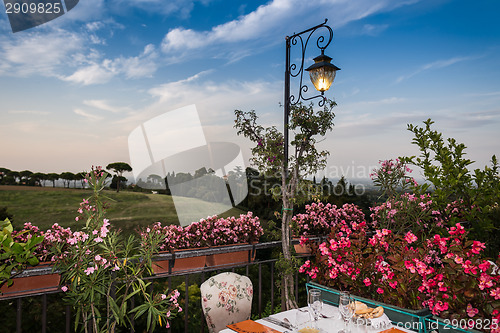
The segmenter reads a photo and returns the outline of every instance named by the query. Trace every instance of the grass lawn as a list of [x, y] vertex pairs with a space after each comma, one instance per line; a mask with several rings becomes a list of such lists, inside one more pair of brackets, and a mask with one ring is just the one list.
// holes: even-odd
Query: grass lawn
[[[14, 216], [14, 227], [19, 230], [25, 222], [30, 222], [44, 230], [48, 229], [53, 223], [76, 230], [80, 229], [85, 222], [76, 222], [77, 210], [81, 201], [90, 196], [91, 191], [82, 189], [70, 189], [46, 187], [12, 186], [0, 186], [0, 207], [8, 207], [8, 212]], [[107, 190], [102, 193], [110, 198], [110, 207], [107, 212], [107, 216], [115, 227], [120, 228], [126, 233], [134, 232], [134, 230], [153, 223], [159, 221], [163, 224], [178, 224], [175, 207], [171, 196], [136, 192], [122, 191], [118, 193], [111, 190]], [[199, 209], [211, 206], [217, 211], [219, 204], [206, 202], [201, 200], [190, 198], [181, 198], [177, 204], [188, 206], [194, 212]], [[233, 208], [219, 216], [229, 216], [238, 215], [245, 212], [237, 208]]]

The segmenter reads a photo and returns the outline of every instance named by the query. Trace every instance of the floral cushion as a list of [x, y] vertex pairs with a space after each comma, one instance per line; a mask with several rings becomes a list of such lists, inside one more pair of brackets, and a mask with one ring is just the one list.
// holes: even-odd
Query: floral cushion
[[201, 285], [202, 308], [205, 316], [210, 333], [216, 333], [226, 328], [227, 325], [250, 319], [253, 290], [252, 283], [248, 277], [229, 272], [225, 272], [210, 278]]

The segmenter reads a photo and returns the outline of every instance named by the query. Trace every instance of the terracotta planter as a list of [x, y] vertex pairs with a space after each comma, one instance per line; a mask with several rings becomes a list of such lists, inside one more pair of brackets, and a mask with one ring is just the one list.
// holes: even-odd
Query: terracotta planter
[[[207, 256], [207, 267], [221, 266], [225, 266], [238, 264], [242, 264], [254, 261], [255, 257], [255, 251], [252, 256], [252, 250], [239, 250], [235, 249], [234, 251], [221, 253], [212, 254]], [[236, 244], [219, 246], [215, 247], [222, 249], [229, 247], [235, 247], [249, 244], [244, 244]]]
[[44, 293], [58, 290], [61, 277], [59, 273], [52, 273], [52, 266], [44, 265], [41, 267], [39, 266], [25, 270], [18, 276], [13, 279], [13, 284], [9, 286], [5, 283], [0, 289], [1, 294], [0, 299], [13, 297], [15, 296], [28, 295], [40, 293]]
[[295, 241], [300, 242], [300, 238], [294, 238], [294, 246], [295, 252], [299, 255], [307, 255], [312, 253], [312, 251], [309, 245], [302, 245], [299, 243], [295, 244]]
[[[182, 271], [186, 271], [199, 269], [205, 267], [207, 256], [205, 255], [198, 255], [182, 258], [174, 257], [173, 259], [159, 260], [153, 261], [152, 266], [154, 274], [165, 274]], [[180, 252], [186, 252], [198, 250], [203, 248], [197, 248], [195, 249], [175, 250], [174, 255]], [[171, 270], [168, 269], [171, 264], [172, 266]], [[165, 253], [170, 253], [168, 252], [162, 252]]]

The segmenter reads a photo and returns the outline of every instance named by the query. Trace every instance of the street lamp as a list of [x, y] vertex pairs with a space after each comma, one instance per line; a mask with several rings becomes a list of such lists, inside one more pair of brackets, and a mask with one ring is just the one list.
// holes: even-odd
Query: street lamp
[[311, 81], [317, 90], [321, 92], [322, 94], [329, 89], [334, 80], [336, 75], [336, 71], [341, 69], [331, 63], [332, 58], [328, 56], [324, 55], [323, 49], [322, 54], [312, 60], [316, 62], [305, 70], [310, 72], [309, 73]]
[[[329, 89], [335, 78], [336, 72], [339, 68], [331, 63], [332, 58], [324, 54], [325, 50], [331, 42], [333, 38], [333, 31], [330, 26], [326, 25], [327, 19], [325, 21], [321, 24], [291, 36], [286, 36], [286, 58], [284, 104], [284, 173], [283, 177], [288, 178], [288, 125], [289, 121], [290, 107], [297, 104], [301, 101], [311, 100], [320, 97], [319, 106], [323, 106], [326, 100], [323, 93]], [[308, 92], [308, 86], [303, 83], [304, 63], [306, 50], [311, 37], [318, 29], [326, 29], [328, 39], [322, 34], [317, 38], [316, 43], [317, 48], [321, 51], [321, 54], [313, 59], [315, 63], [304, 70], [309, 72], [311, 81], [316, 89], [320, 94], [315, 96], [307, 97], [302, 94]], [[291, 46], [300, 44], [301, 51], [301, 55], [300, 65], [291, 62]], [[290, 81], [292, 77], [300, 77], [298, 96], [290, 95]]]

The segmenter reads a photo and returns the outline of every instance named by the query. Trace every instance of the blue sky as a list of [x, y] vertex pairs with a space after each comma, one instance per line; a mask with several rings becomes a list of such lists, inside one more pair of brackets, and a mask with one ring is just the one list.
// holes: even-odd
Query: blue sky
[[320, 23], [327, 17], [336, 35], [326, 52], [341, 69], [332, 87], [325, 95], [337, 101], [335, 128], [319, 146], [332, 152], [325, 173], [330, 179], [343, 174], [349, 179], [366, 176], [379, 160], [418, 153], [405, 124], [420, 124], [429, 117], [436, 121], [435, 128], [467, 145], [468, 157], [478, 162], [473, 167], [483, 167], [495, 153], [500, 156], [500, 24], [497, 18], [500, 2], [492, 0], [465, 1], [425, 0], [285, 0], [263, 1], [189, 0], [82, 0], [75, 8], [63, 16], [38, 27], [12, 34], [6, 13], [0, 14], [0, 112], [1, 166], [11, 169], [47, 172], [79, 171], [117, 161], [130, 161], [127, 139], [132, 130], [151, 118], [188, 105], [196, 105], [207, 141], [225, 141], [240, 144], [245, 158], [249, 157], [247, 140], [237, 137], [233, 125], [235, 109], [256, 110], [263, 124], [282, 127], [282, 112], [284, 68], [284, 37]]

